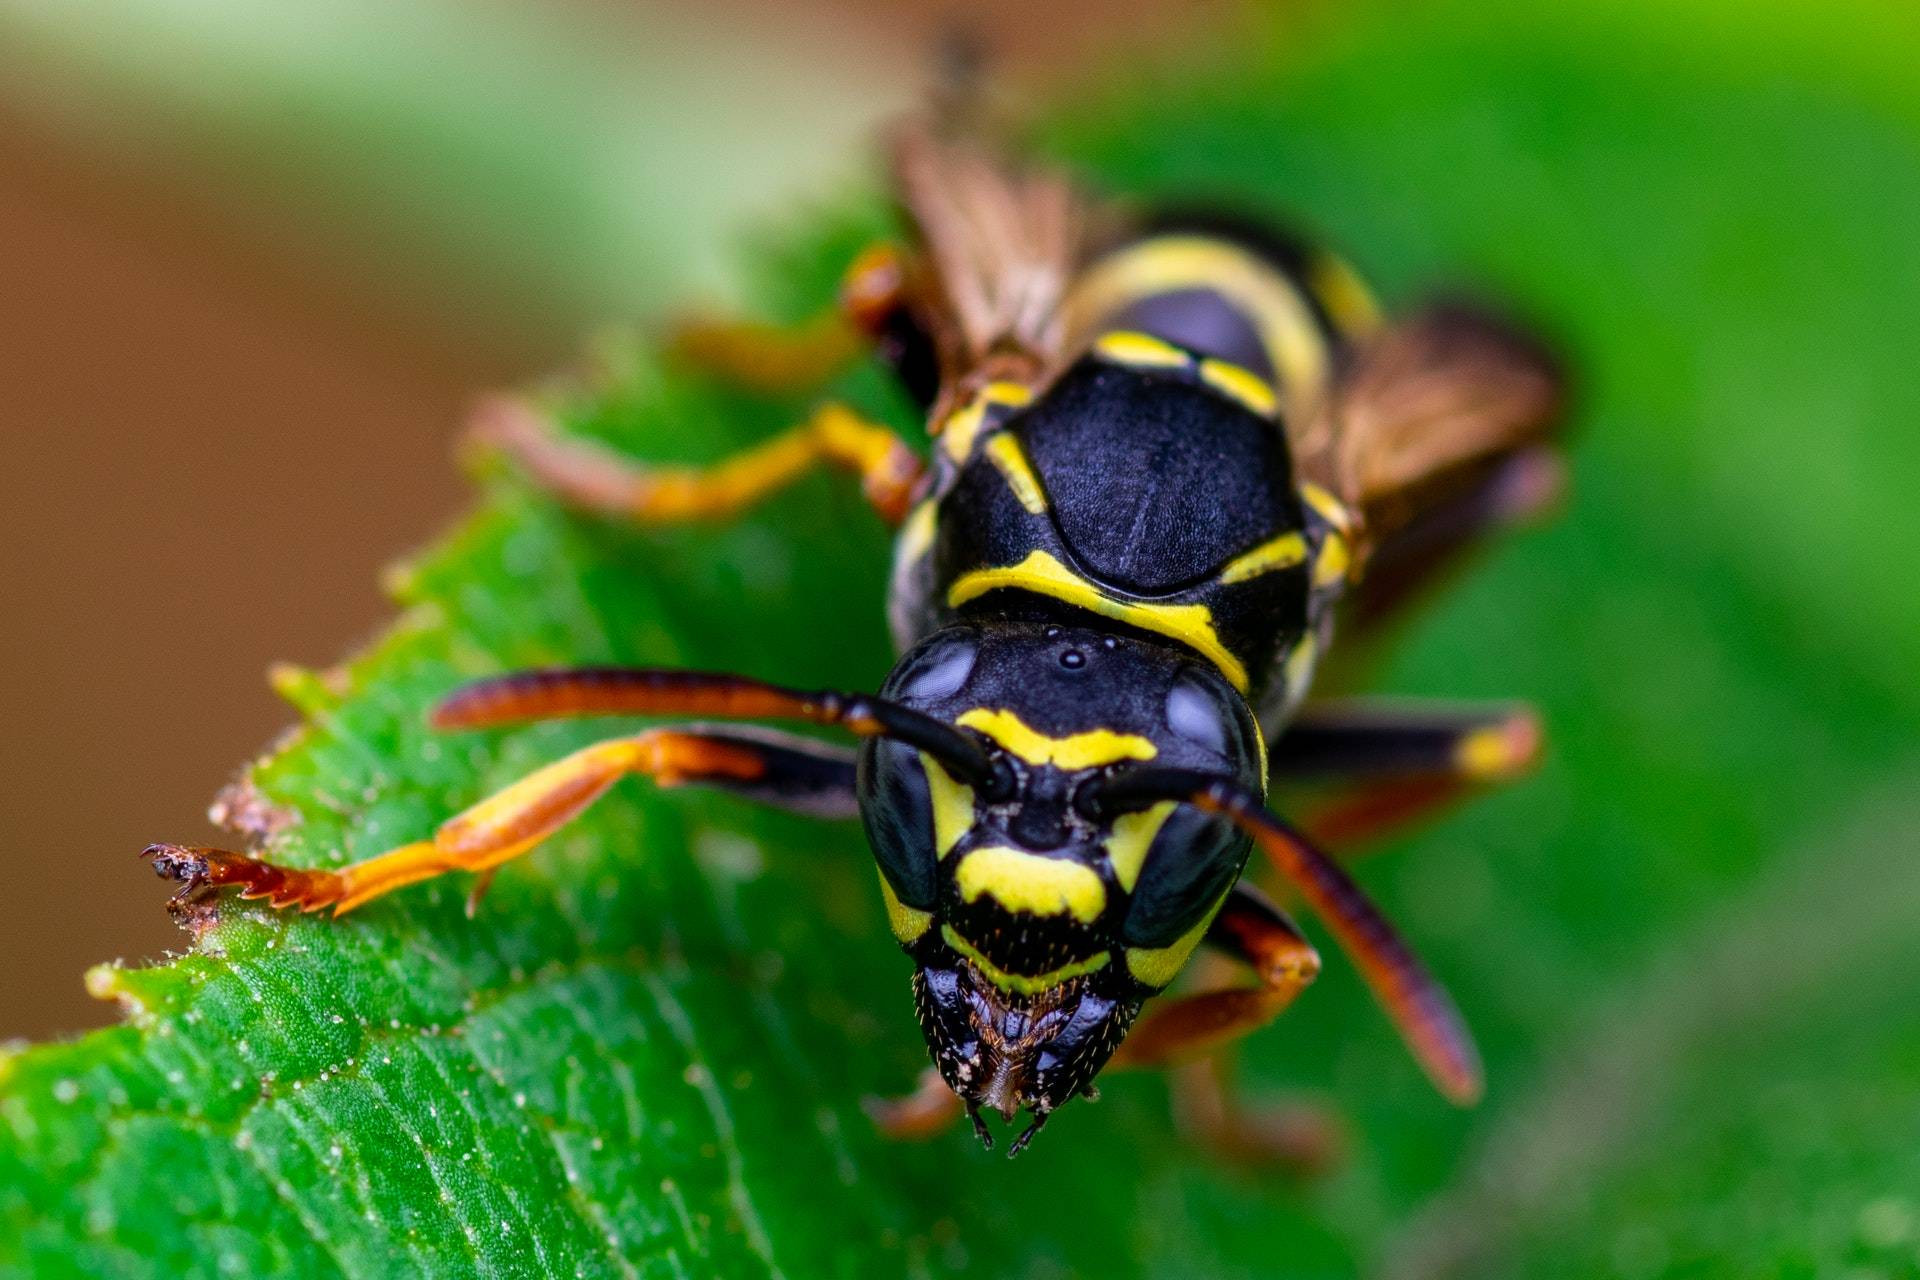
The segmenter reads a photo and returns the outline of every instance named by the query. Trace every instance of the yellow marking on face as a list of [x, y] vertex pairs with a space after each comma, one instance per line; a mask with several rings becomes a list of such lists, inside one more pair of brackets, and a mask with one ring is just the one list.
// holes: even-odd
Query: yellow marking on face
[[1322, 486], [1309, 482], [1302, 482], [1298, 489], [1304, 502], [1330, 524], [1343, 532], [1350, 532], [1352, 517], [1348, 507]]
[[1199, 366], [1199, 374], [1202, 381], [1238, 402], [1259, 416], [1272, 417], [1277, 410], [1277, 398], [1273, 387], [1265, 380], [1245, 368], [1222, 360], [1210, 358], [1202, 361]]
[[937, 859], [945, 857], [974, 823], [974, 793], [971, 787], [954, 779], [938, 761], [926, 752], [918, 752], [928, 783]]
[[1125, 952], [1126, 964], [1133, 977], [1149, 987], [1164, 988], [1178, 975], [1203, 937], [1232, 890], [1230, 885], [1195, 925], [1185, 934], [1168, 946], [1159, 948], [1128, 947]]
[[1349, 549], [1345, 538], [1337, 532], [1330, 531], [1323, 542], [1315, 559], [1312, 574], [1312, 587], [1319, 588], [1330, 586], [1345, 580], [1351, 563]]
[[879, 878], [891, 930], [898, 941], [905, 944], [915, 941], [927, 931], [931, 924], [931, 912], [907, 906], [901, 902], [886, 875], [881, 871]]
[[1103, 335], [1094, 345], [1093, 350], [1100, 356], [1115, 363], [1135, 368], [1179, 369], [1188, 367], [1193, 359], [1185, 351], [1163, 340], [1144, 333], [1129, 331], [1115, 331]]
[[964, 902], [971, 903], [986, 895], [1010, 912], [1045, 917], [1068, 915], [1091, 925], [1105, 908], [1107, 895], [1101, 877], [1090, 867], [1068, 859], [1044, 857], [1006, 846], [988, 846], [965, 853], [955, 872], [955, 883]]
[[1145, 737], [1099, 729], [1062, 737], [1049, 737], [1029, 727], [1012, 710], [975, 708], [964, 713], [954, 721], [958, 726], [976, 729], [1018, 757], [1034, 765], [1050, 765], [1066, 771], [1094, 768], [1127, 760], [1152, 760], [1157, 754], [1157, 747]]
[[1265, 574], [1297, 566], [1305, 560], [1307, 552], [1304, 536], [1297, 531], [1291, 531], [1259, 545], [1229, 562], [1220, 575], [1222, 584], [1232, 584], [1252, 579]]
[[1151, 844], [1178, 804], [1173, 801], [1163, 801], [1143, 810], [1127, 812], [1114, 818], [1106, 844], [1107, 855], [1118, 885], [1130, 894], [1136, 884]]
[[961, 576], [948, 591], [948, 606], [954, 608], [996, 589], [1019, 589], [1050, 597], [1114, 620], [1178, 640], [1210, 659], [1237, 691], [1244, 693], [1250, 688], [1245, 664], [1223, 645], [1214, 627], [1211, 611], [1206, 605], [1170, 605], [1135, 603], [1116, 599], [1077, 575], [1049, 553], [1035, 549], [1021, 564], [976, 570]]
[[1217, 293], [1244, 314], [1259, 334], [1270, 364], [1291, 397], [1312, 399], [1326, 383], [1330, 359], [1327, 345], [1308, 302], [1295, 285], [1255, 253], [1227, 241], [1200, 235], [1155, 237], [1112, 254], [1086, 272], [1068, 300], [1069, 331], [1081, 335], [1145, 296], [1193, 289]]
[[986, 455], [1002, 474], [1016, 499], [1031, 514], [1043, 514], [1047, 508], [1046, 498], [1037, 477], [1033, 471], [1019, 440], [1014, 435], [1001, 433], [991, 438], [985, 446]]
[[914, 564], [927, 553], [933, 542], [937, 526], [938, 505], [936, 499], [928, 498], [914, 507], [902, 523], [896, 546], [896, 562], [901, 565]]
[[969, 960], [998, 988], [1026, 995], [1038, 994], [1070, 979], [1104, 968], [1111, 960], [1110, 952], [1103, 950], [1084, 960], [1072, 963], [1040, 975], [1033, 976], [1013, 974], [999, 968], [949, 925], [942, 925], [942, 936], [949, 946]]
[[1338, 329], [1352, 337], [1367, 336], [1378, 330], [1383, 318], [1381, 309], [1371, 291], [1345, 261], [1333, 255], [1321, 253], [1315, 256], [1308, 273], [1308, 283]]

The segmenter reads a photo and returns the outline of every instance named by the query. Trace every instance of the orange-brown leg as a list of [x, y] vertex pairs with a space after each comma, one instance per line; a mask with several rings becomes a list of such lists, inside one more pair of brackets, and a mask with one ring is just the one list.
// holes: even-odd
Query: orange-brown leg
[[920, 458], [889, 429], [837, 403], [822, 404], [799, 426], [706, 467], [650, 467], [631, 461], [594, 442], [558, 435], [546, 416], [525, 400], [501, 396], [484, 402], [472, 423], [475, 438], [511, 457], [533, 480], [569, 506], [641, 524], [730, 519], [824, 463], [856, 474], [870, 503], [886, 522], [897, 525], [908, 509], [925, 468]]
[[928, 1067], [921, 1073], [912, 1092], [895, 1098], [870, 1097], [864, 1101], [864, 1108], [882, 1134], [893, 1139], [907, 1141], [926, 1141], [943, 1134], [964, 1113], [964, 1103], [947, 1084], [936, 1068]]
[[[1143, 766], [1109, 774], [1084, 787], [1079, 802], [1096, 815], [1135, 811], [1162, 800], [1178, 800], [1228, 820], [1252, 838], [1255, 846], [1289, 886], [1308, 903], [1351, 958], [1431, 1081], [1446, 1097], [1464, 1107], [1478, 1101], [1484, 1085], [1483, 1070], [1472, 1037], [1449, 995], [1343, 867], [1297, 830], [1266, 808], [1262, 794], [1214, 773]], [[1223, 907], [1221, 918], [1231, 923], [1247, 918], [1243, 911], [1230, 916]], [[1240, 897], [1238, 888], [1228, 905]]]
[[676, 323], [668, 343], [669, 355], [734, 384], [769, 395], [798, 395], [819, 389], [883, 333], [904, 302], [905, 268], [896, 248], [884, 243], [869, 247], [854, 260], [842, 280], [838, 306], [798, 325], [785, 326], [760, 322], [693, 316]]
[[853, 758], [794, 739], [791, 746], [763, 734], [698, 733], [661, 729], [593, 744], [514, 783], [444, 823], [430, 840], [408, 845], [338, 869], [301, 869], [282, 866], [241, 853], [198, 847], [155, 845], [145, 851], [161, 874], [185, 882], [175, 901], [183, 901], [203, 887], [237, 886], [243, 898], [266, 898], [273, 907], [312, 911], [331, 906], [337, 916], [409, 884], [453, 871], [475, 872], [484, 878], [505, 862], [526, 853], [585, 810], [623, 776], [649, 776], [662, 786], [701, 784], [725, 786], [787, 807], [842, 816], [852, 811]]
[[1277, 1167], [1305, 1177], [1329, 1172], [1340, 1164], [1348, 1147], [1346, 1128], [1337, 1112], [1321, 1102], [1301, 1097], [1270, 1098], [1251, 1103], [1241, 1096], [1235, 1077], [1236, 1054], [1226, 1048], [1207, 1058], [1176, 1067], [1169, 1075], [1175, 1122], [1185, 1135], [1232, 1162]]
[[1297, 1101], [1249, 1103], [1240, 1097], [1231, 1076], [1236, 1041], [1279, 1015], [1318, 973], [1320, 962], [1316, 952], [1282, 911], [1244, 885], [1234, 890], [1207, 934], [1207, 942], [1226, 960], [1251, 968], [1259, 983], [1253, 987], [1227, 986], [1180, 998], [1150, 1013], [1129, 1036], [1113, 1060], [1116, 1067], [1169, 1067], [1176, 1123], [1190, 1138], [1229, 1158], [1244, 1162], [1276, 1164], [1301, 1173], [1323, 1170], [1335, 1161], [1342, 1146], [1340, 1124], [1324, 1108]]
[[1253, 986], [1232, 986], [1179, 997], [1151, 1011], [1138, 1022], [1111, 1061], [1114, 1068], [1165, 1067], [1203, 1055], [1235, 1040], [1278, 1016], [1317, 975], [1321, 964], [1317, 952], [1283, 911], [1244, 885], [1233, 890], [1206, 934], [1207, 944], [1250, 968], [1258, 982]]
[[837, 311], [830, 311], [797, 325], [788, 326], [694, 314], [675, 322], [666, 344], [669, 356], [748, 390], [771, 396], [803, 394], [823, 386], [858, 355], [865, 345], [864, 337]]
[[1318, 843], [1346, 851], [1431, 817], [1476, 788], [1505, 782], [1525, 774], [1539, 759], [1541, 736], [1537, 715], [1524, 706], [1468, 707], [1431, 706], [1409, 701], [1353, 699], [1308, 706], [1273, 746], [1270, 769], [1275, 782], [1332, 782], [1338, 792], [1305, 813], [1298, 826]]

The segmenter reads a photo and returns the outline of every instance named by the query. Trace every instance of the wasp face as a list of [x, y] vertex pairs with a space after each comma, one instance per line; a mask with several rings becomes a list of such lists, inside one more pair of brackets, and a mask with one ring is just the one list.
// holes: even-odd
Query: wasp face
[[884, 696], [971, 732], [994, 760], [998, 777], [992, 789], [969, 787], [929, 754], [901, 742], [875, 739], [862, 750], [861, 806], [897, 938], [916, 961], [915, 1003], [934, 1063], [972, 1111], [1033, 1112], [1036, 1124], [1092, 1081], [1124, 1037], [1145, 998], [1170, 982], [1244, 862], [1249, 844], [1230, 825], [1172, 802], [1138, 814], [1103, 819], [1078, 800], [1089, 781], [1137, 763], [1205, 770], [1260, 782], [1258, 732], [1247, 704], [1210, 666], [1162, 642], [1037, 620], [995, 619], [941, 630], [906, 655], [883, 689]]

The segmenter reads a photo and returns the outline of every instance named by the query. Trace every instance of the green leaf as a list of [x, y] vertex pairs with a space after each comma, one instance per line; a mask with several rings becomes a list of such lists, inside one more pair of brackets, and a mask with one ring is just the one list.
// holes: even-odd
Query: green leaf
[[[1384, 682], [1408, 693], [1538, 698], [1556, 745], [1544, 771], [1361, 868], [1458, 995], [1488, 1050], [1490, 1099], [1466, 1115], [1432, 1097], [1342, 964], [1247, 1050], [1246, 1079], [1257, 1093], [1307, 1087], [1340, 1103], [1354, 1138], [1344, 1169], [1308, 1187], [1219, 1165], [1175, 1136], [1159, 1079], [1112, 1077], [1100, 1103], [1067, 1109], [1017, 1163], [982, 1154], [963, 1133], [920, 1147], [879, 1141], [858, 1100], [907, 1087], [924, 1056], [858, 832], [632, 784], [501, 878], [471, 921], [460, 882], [422, 884], [337, 923], [229, 904], [183, 959], [89, 978], [130, 1012], [123, 1026], [0, 1061], [0, 1267], [39, 1274], [454, 1274], [1195, 1276], [1914, 1275], [1920, 1239], [1920, 1043], [1914, 1032], [1920, 699], [1909, 549], [1920, 545], [1911, 488], [1920, 385], [1909, 373], [1920, 190], [1914, 90], [1889, 72], [1882, 28], [1783, 14], [1728, 35], [1654, 11], [1550, 14], [1449, 3], [1270, 34], [1203, 76], [1141, 74], [1084, 100], [1045, 140], [1119, 190], [1188, 194], [1226, 189], [1305, 216], [1403, 300], [1433, 281], [1485, 281], [1537, 313], [1573, 356], [1583, 387], [1574, 502], [1560, 523], [1504, 546], [1410, 637]], [[886, 538], [845, 485], [812, 479], [739, 526], [637, 533], [575, 518], [495, 475], [472, 519], [393, 579], [404, 613], [393, 632], [340, 671], [283, 678], [304, 727], [251, 773], [250, 803], [230, 807], [292, 861], [336, 863], [393, 845], [605, 726], [435, 737], [421, 708], [469, 675], [557, 661], [692, 664], [808, 683], [873, 686], [889, 664], [881, 617]], [[708, 458], [779, 429], [795, 411], [661, 372], [645, 355], [617, 348], [563, 402], [571, 423], [648, 459]], [[881, 216], [863, 205], [795, 235], [766, 273], [769, 311], [802, 314]], [[843, 388], [860, 404], [905, 421], [870, 369]]]

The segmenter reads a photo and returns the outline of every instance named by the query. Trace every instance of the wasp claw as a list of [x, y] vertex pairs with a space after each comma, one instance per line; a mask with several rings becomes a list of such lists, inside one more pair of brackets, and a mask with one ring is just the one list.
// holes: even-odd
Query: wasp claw
[[978, 1106], [970, 1102], [967, 1106], [967, 1113], [975, 1134], [985, 1150], [992, 1151], [994, 1144], [993, 1136]]
[[1009, 1159], [1016, 1157], [1026, 1148], [1046, 1123], [1050, 1112], [1038, 1112], [1032, 1122], [1011, 1144], [1007, 1153]]
[[191, 847], [160, 843], [148, 845], [139, 856], [151, 862], [158, 877], [182, 881], [183, 887], [175, 896], [176, 900], [184, 897], [200, 887], [206, 880], [208, 868], [206, 859]]
[[140, 854], [152, 863], [157, 874], [183, 884], [170, 903], [183, 903], [205, 889], [233, 888], [241, 899], [265, 899], [275, 908], [299, 907], [308, 911], [335, 901], [340, 897], [338, 877], [334, 873], [286, 868], [244, 854], [204, 847], [154, 843]]

